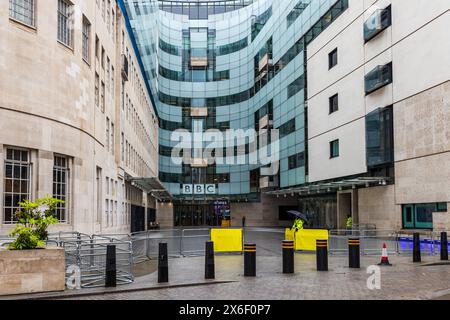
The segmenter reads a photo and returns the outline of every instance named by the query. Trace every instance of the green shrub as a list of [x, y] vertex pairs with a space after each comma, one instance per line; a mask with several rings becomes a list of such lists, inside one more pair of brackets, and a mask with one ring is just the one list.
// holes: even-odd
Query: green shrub
[[34, 202], [27, 200], [23, 202], [19, 203], [20, 208], [16, 212], [16, 216], [18, 220], [16, 227], [10, 234], [11, 237], [17, 237], [13, 243], [9, 245], [9, 249], [14, 250], [26, 250], [39, 248], [45, 246], [45, 242], [48, 238], [48, 227], [53, 224], [57, 224], [58, 220], [55, 216], [55, 211], [58, 204], [64, 203], [63, 201], [49, 197], [45, 197]]

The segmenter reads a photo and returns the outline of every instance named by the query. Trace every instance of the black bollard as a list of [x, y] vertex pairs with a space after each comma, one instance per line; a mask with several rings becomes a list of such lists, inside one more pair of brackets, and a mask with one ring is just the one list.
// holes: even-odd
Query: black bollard
[[360, 268], [360, 240], [356, 238], [352, 238], [348, 239], [348, 243], [349, 263], [349, 268]]
[[448, 243], [447, 232], [441, 232], [441, 259], [442, 261], [446, 261], [449, 260], [448, 257]]
[[114, 245], [109, 245], [107, 247], [106, 256], [106, 260], [105, 281], [105, 287], [116, 287], [117, 283], [117, 279], [116, 260], [116, 246]]
[[317, 267], [317, 271], [328, 271], [328, 240], [316, 240], [316, 253]]
[[169, 282], [168, 265], [168, 250], [167, 243], [159, 243], [159, 247], [158, 268], [158, 283], [165, 283]]
[[285, 274], [293, 274], [294, 272], [294, 241], [290, 240], [284, 240], [282, 244], [282, 252], [283, 272]]
[[205, 256], [205, 279], [215, 279], [215, 271], [214, 250], [214, 243], [211, 241], [207, 242], [206, 241]]
[[421, 258], [420, 243], [420, 234], [418, 233], [414, 233], [413, 238], [413, 262], [421, 262]]
[[244, 244], [244, 276], [247, 277], [255, 277], [256, 275], [256, 244]]

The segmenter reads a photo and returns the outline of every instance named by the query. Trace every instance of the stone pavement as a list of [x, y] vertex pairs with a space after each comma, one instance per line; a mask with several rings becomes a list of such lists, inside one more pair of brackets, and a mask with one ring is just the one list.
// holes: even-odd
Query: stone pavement
[[[439, 257], [424, 256], [422, 264], [413, 264], [410, 256], [391, 256], [390, 259], [394, 266], [381, 268], [381, 290], [369, 290], [366, 283], [369, 276], [366, 272], [367, 266], [379, 263], [379, 256], [363, 257], [361, 263], [361, 269], [357, 270], [347, 268], [347, 257], [329, 256], [330, 272], [316, 272], [315, 267], [315, 254], [296, 254], [295, 260], [296, 266], [296, 275], [284, 275], [280, 272], [281, 266], [281, 256], [260, 256], [257, 260], [257, 278], [246, 278], [242, 277], [243, 269], [243, 257], [239, 255], [216, 256], [216, 279], [231, 282], [221, 283], [214, 283], [203, 280], [204, 272], [204, 257], [199, 257], [176, 259], [170, 260], [170, 284], [196, 283], [196, 286], [166, 287], [155, 290], [139, 290], [136, 285], [137, 291], [107, 293], [100, 295], [73, 297], [69, 299], [93, 300], [98, 299], [115, 299], [126, 300], [133, 299], [152, 300], [157, 299], [206, 300], [214, 299], [229, 300], [254, 300], [277, 299], [297, 300], [310, 299], [349, 299], [353, 300], [370, 299], [378, 300], [407, 299], [433, 299], [450, 294], [450, 265], [427, 266], [423, 264], [439, 261]], [[144, 278], [147, 284], [156, 283], [158, 274], [154, 273]], [[143, 279], [138, 278], [136, 282], [142, 286]]]

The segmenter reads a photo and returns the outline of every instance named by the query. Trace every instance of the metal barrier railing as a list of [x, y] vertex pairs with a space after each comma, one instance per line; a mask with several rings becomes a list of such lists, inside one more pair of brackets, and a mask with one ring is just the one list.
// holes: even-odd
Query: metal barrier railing
[[81, 276], [81, 288], [88, 288], [99, 287], [105, 285], [106, 269], [106, 251], [108, 245], [115, 245], [116, 251], [117, 285], [126, 284], [134, 281], [132, 270], [133, 262], [133, 254], [131, 241], [125, 241], [110, 237], [94, 235], [89, 239], [71, 239], [73, 240], [66, 239], [63, 243], [66, 255], [66, 266], [75, 265], [80, 268]]
[[[330, 254], [348, 254], [348, 247], [347, 240], [350, 238], [355, 237], [360, 239], [361, 247], [360, 245], [361, 254], [367, 255], [376, 254], [380, 254], [383, 244], [387, 244], [388, 254], [412, 254], [413, 248], [413, 236], [411, 232], [394, 230], [380, 230], [374, 229], [362, 230], [359, 229], [355, 230], [329, 230], [329, 238]], [[440, 232], [421, 231], [421, 252], [426, 255], [435, 255], [440, 249]]]

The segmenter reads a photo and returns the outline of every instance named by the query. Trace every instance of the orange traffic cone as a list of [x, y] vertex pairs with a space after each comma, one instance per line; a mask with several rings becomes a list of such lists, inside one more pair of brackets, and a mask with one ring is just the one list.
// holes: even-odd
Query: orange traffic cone
[[393, 265], [389, 263], [388, 255], [387, 250], [387, 246], [385, 242], [383, 245], [381, 260], [381, 262], [377, 265], [384, 266], [391, 266]]

